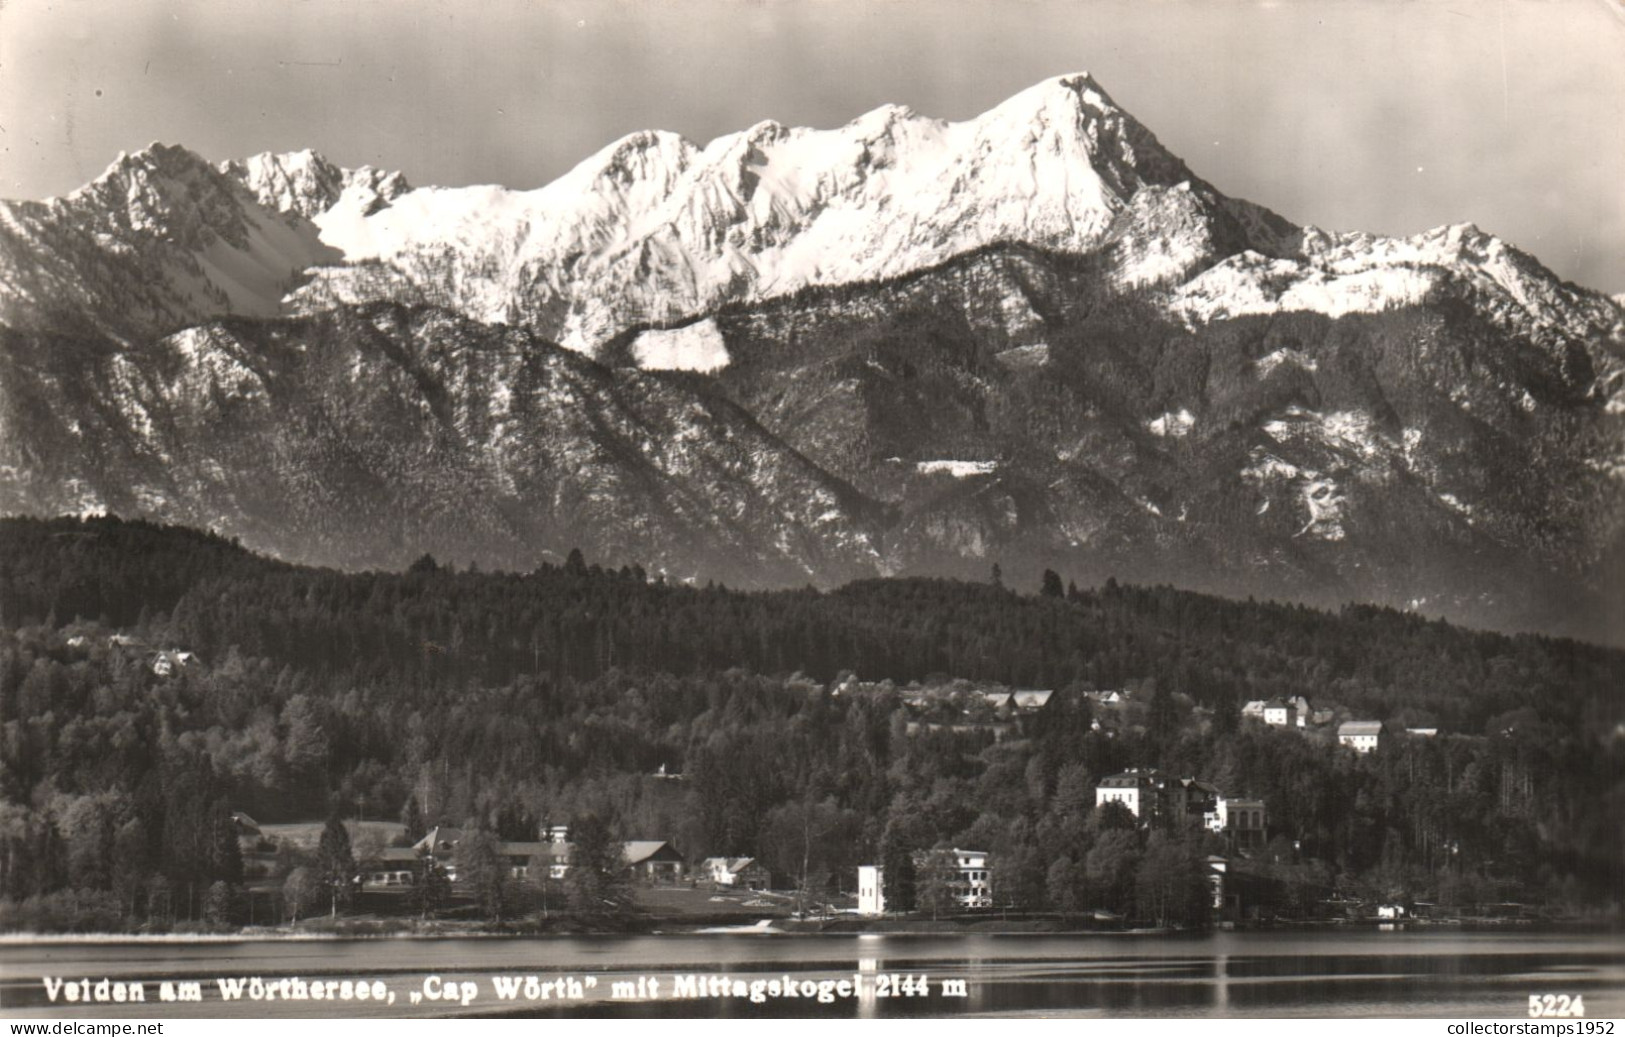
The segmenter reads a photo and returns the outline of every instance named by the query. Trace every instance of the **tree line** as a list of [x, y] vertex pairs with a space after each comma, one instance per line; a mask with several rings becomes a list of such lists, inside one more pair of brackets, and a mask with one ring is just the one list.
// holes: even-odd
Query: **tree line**
[[[1113, 584], [1081, 591], [1056, 574], [1029, 595], [990, 581], [872, 580], [833, 591], [743, 592], [666, 584], [634, 569], [600, 570], [579, 557], [526, 574], [459, 572], [426, 558], [405, 573], [338, 573], [279, 564], [202, 533], [103, 519], [0, 522], [0, 893], [9, 915], [49, 897], [115, 928], [144, 922], [158, 904], [169, 919], [227, 916], [243, 877], [229, 813], [243, 809], [264, 822], [366, 814], [462, 825], [514, 840], [593, 816], [612, 839], [669, 838], [690, 856], [756, 856], [812, 898], [852, 888], [858, 864], [885, 863], [894, 905], [944, 911], [944, 876], [914, 873], [917, 855], [945, 845], [992, 850], [996, 905], [1005, 910], [1096, 911], [1175, 921], [1202, 915], [1201, 859], [1220, 846], [1187, 828], [1146, 829], [1093, 801], [1099, 779], [1134, 765], [1205, 777], [1229, 792], [1265, 798], [1275, 841], [1252, 862], [1281, 912], [1305, 911], [1334, 892], [1468, 901], [1523, 899], [1585, 909], [1619, 902], [1625, 749], [1616, 733], [1622, 653], [1572, 642], [1467, 631], [1380, 609], [1315, 610]], [[1355, 715], [1442, 729], [1362, 758], [1315, 737], [1242, 721], [1241, 701], [1297, 693]], [[960, 723], [907, 704], [910, 682], [949, 687], [1054, 687], [1044, 711], [997, 724]], [[1083, 694], [1092, 687], [1127, 689], [1129, 705], [1107, 711]], [[195, 656], [160, 673], [154, 655], [173, 648]], [[498, 915], [528, 906], [529, 900], [482, 901]]]

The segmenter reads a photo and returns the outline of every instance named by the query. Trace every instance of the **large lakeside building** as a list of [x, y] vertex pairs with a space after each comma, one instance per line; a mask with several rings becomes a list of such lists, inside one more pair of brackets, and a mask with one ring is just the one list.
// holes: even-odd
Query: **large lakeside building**
[[1257, 846], [1267, 841], [1267, 811], [1263, 799], [1227, 796], [1211, 783], [1192, 777], [1173, 777], [1152, 768], [1133, 768], [1103, 779], [1096, 787], [1096, 808], [1112, 803], [1120, 804], [1144, 825], [1160, 822], [1196, 824], [1228, 837], [1238, 846]]

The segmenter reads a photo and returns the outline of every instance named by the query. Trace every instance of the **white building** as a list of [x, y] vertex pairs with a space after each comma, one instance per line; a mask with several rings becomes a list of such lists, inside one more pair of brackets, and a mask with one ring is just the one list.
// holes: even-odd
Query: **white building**
[[858, 868], [858, 914], [869, 916], [878, 916], [885, 914], [884, 881], [884, 867], [879, 865], [865, 865]]
[[1382, 724], [1378, 721], [1348, 721], [1339, 726], [1338, 739], [1341, 745], [1352, 748], [1357, 752], [1364, 753], [1376, 750], [1379, 746], [1382, 733]]
[[985, 851], [957, 849], [953, 851], [960, 875], [960, 886], [958, 897], [961, 904], [968, 908], [984, 908], [992, 906], [991, 880], [988, 855]]
[[1135, 768], [1103, 779], [1097, 786], [1096, 808], [1112, 802], [1120, 803], [1138, 818], [1145, 816], [1142, 812], [1147, 809], [1158, 785], [1157, 776], [1154, 771]]
[[1307, 699], [1300, 695], [1289, 699], [1288, 703], [1295, 709], [1296, 727], [1303, 728], [1308, 726], [1313, 715], [1313, 711]]
[[763, 889], [767, 888], [769, 877], [767, 868], [751, 857], [714, 857], [705, 859], [700, 866], [700, 877], [720, 887]]
[[1290, 703], [1277, 699], [1272, 699], [1264, 706], [1263, 717], [1265, 723], [1270, 725], [1291, 727], [1296, 725], [1296, 707]]
[[1096, 788], [1096, 808], [1114, 802], [1122, 805], [1144, 824], [1149, 824], [1154, 817], [1166, 816], [1175, 819], [1188, 819], [1198, 823], [1209, 813], [1220, 794], [1217, 788], [1205, 781], [1191, 777], [1177, 778], [1166, 775], [1154, 768], [1133, 768], [1127, 771], [1102, 779]]

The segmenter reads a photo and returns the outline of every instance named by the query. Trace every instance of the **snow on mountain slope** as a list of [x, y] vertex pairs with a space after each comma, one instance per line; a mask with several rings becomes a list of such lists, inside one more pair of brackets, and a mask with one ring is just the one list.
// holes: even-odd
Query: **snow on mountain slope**
[[[627, 328], [683, 324], [728, 306], [787, 296], [808, 287], [869, 283], [905, 276], [991, 245], [1018, 244], [1067, 255], [1099, 257], [1102, 282], [1118, 292], [1166, 292], [1168, 309], [1190, 323], [1294, 310], [1339, 315], [1412, 304], [1443, 290], [1470, 294], [1510, 328], [1535, 337], [1625, 341], [1625, 311], [1611, 299], [1563, 284], [1530, 257], [1467, 224], [1401, 239], [1303, 229], [1252, 203], [1225, 197], [1199, 178], [1084, 73], [1045, 80], [974, 119], [952, 123], [886, 105], [835, 129], [814, 130], [765, 122], [699, 146], [671, 133], [646, 130], [613, 142], [547, 186], [522, 192], [498, 186], [411, 189], [399, 172], [340, 168], [312, 152], [261, 155], [211, 168], [187, 151], [159, 146], [121, 160], [102, 179], [65, 200], [0, 207], [0, 321], [19, 327], [58, 326], [68, 317], [123, 334], [166, 330], [221, 314], [273, 312], [279, 292], [288, 313], [378, 301], [436, 305], [483, 322], [514, 325], [592, 355]], [[1030, 310], [1029, 298], [1011, 297], [1012, 312]]]
[[1390, 238], [1361, 233], [1329, 234], [1312, 227], [1304, 230], [1302, 255], [1295, 258], [1269, 258], [1249, 250], [1230, 256], [1172, 291], [1170, 310], [1190, 321], [1209, 321], [1244, 315], [1300, 311], [1336, 315], [1377, 312], [1422, 302], [1457, 285], [1509, 329], [1538, 341], [1560, 338], [1625, 343], [1625, 308], [1606, 296], [1565, 284], [1532, 257], [1469, 223], [1438, 228], [1407, 238]]
[[714, 320], [707, 319], [673, 329], [653, 329], [640, 332], [632, 342], [631, 349], [640, 367], [650, 370], [688, 370], [710, 372], [726, 366], [729, 359], [725, 344]]
[[350, 192], [349, 205], [365, 213], [377, 211], [411, 188], [402, 173], [385, 171], [366, 166], [353, 170], [342, 169], [307, 148], [301, 152], [279, 155], [267, 152], [238, 162], [223, 162], [219, 168], [221, 173], [241, 182], [251, 190], [262, 205], [309, 218], [333, 208], [346, 192]]
[[1625, 317], [1615, 301], [1563, 284], [1531, 258], [1471, 225], [1450, 226], [1403, 239], [1301, 228], [1250, 202], [1226, 198], [1196, 176], [1084, 73], [1043, 81], [977, 118], [958, 123], [929, 118], [901, 106], [883, 106], [835, 130], [792, 128], [768, 121], [700, 147], [670, 133], [644, 132], [616, 141], [547, 187], [522, 193], [493, 186], [415, 191], [379, 208], [360, 192], [313, 214], [325, 241], [344, 252], [347, 265], [322, 268], [292, 301], [299, 310], [386, 296], [434, 302], [482, 320], [515, 323], [589, 354], [628, 326], [677, 323], [731, 305], [787, 295], [809, 286], [865, 283], [901, 276], [991, 244], [1019, 243], [1068, 254], [1101, 254], [1111, 283], [1123, 291], [1169, 289], [1169, 310], [1192, 322], [1292, 310], [1341, 315], [1416, 303], [1449, 285], [1474, 293], [1512, 329], [1540, 337], [1625, 339]]
[[14, 328], [93, 329], [129, 341], [222, 314], [275, 315], [284, 295], [304, 269], [341, 258], [337, 251], [319, 241], [318, 228], [298, 216], [261, 207], [246, 190], [183, 148], [155, 145], [143, 151], [120, 156], [100, 178], [67, 196], [40, 202], [0, 202], [0, 323]]
[[[1120, 252], [1125, 284], [1140, 285], [1180, 278], [1213, 255], [1211, 222], [1222, 219], [1218, 196], [1196, 181], [1202, 201], [1192, 201], [1193, 174], [1084, 74], [1045, 81], [973, 120], [953, 124], [887, 105], [834, 130], [791, 129], [769, 121], [698, 147], [668, 133], [639, 133], [613, 144], [547, 187], [523, 193], [492, 187], [418, 190], [369, 215], [342, 200], [313, 217], [351, 266], [323, 269], [294, 299], [301, 309], [364, 298], [380, 284], [404, 285], [482, 320], [510, 320], [587, 352], [628, 325], [677, 321], [724, 304], [786, 294], [805, 286], [863, 282], [905, 274], [988, 244], [1011, 241], [1080, 254], [1110, 244]], [[1141, 234], [1112, 233], [1124, 212]]]

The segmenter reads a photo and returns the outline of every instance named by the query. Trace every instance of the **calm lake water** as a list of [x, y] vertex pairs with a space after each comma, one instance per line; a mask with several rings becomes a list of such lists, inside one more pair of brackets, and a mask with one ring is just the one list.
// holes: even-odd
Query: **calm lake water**
[[[1411, 1017], [1526, 1017], [1529, 994], [1583, 995], [1587, 1017], [1625, 1017], [1625, 940], [1616, 935], [1485, 932], [1332, 930], [1308, 932], [1223, 932], [1194, 936], [1070, 935], [787, 935], [730, 933], [629, 936], [170, 943], [53, 943], [0, 945], [0, 1005], [8, 1017], [248, 1017], [461, 1015], [875, 1017], [961, 1015]], [[384, 1001], [255, 1000], [247, 981], [238, 1000], [224, 997], [219, 982], [257, 978], [277, 989], [285, 978], [333, 985], [360, 980]], [[44, 978], [91, 985], [140, 982], [145, 1003], [69, 1003], [66, 984], [51, 1002]], [[199, 1002], [160, 1002], [163, 981], [198, 981]], [[713, 994], [712, 977], [741, 984], [742, 997]], [[749, 1000], [752, 981], [761, 981], [761, 1004]], [[817, 1000], [820, 981], [830, 1000]]]

